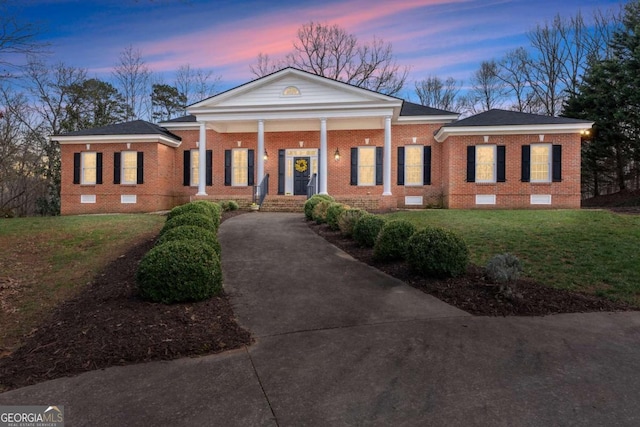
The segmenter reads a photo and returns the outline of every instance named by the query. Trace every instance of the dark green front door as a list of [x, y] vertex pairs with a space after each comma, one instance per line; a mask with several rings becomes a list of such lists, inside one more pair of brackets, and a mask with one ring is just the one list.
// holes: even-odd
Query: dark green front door
[[310, 157], [294, 157], [294, 195], [307, 195], [307, 187], [310, 177]]

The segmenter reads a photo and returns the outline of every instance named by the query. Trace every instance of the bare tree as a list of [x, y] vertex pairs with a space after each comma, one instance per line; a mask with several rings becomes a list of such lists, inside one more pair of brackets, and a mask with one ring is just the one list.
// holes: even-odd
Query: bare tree
[[500, 107], [504, 101], [506, 93], [504, 83], [499, 77], [498, 63], [494, 60], [482, 62], [478, 70], [475, 71], [471, 79], [471, 90], [467, 98], [467, 105], [472, 113], [476, 113]]
[[150, 118], [151, 112], [150, 98], [151, 90], [151, 72], [142, 57], [141, 51], [129, 46], [120, 53], [118, 64], [114, 67], [113, 74], [120, 92], [129, 106], [130, 113], [126, 120], [132, 120], [136, 118]]
[[311, 73], [375, 91], [391, 95], [397, 94], [403, 87], [408, 74], [408, 68], [399, 66], [395, 61], [391, 44], [374, 37], [371, 43], [359, 43], [357, 37], [337, 25], [332, 25], [309, 22], [298, 29], [297, 38], [293, 43], [293, 50], [287, 55], [283, 61], [274, 61], [265, 54], [260, 54], [256, 65], [251, 67], [251, 71], [258, 76], [265, 75], [284, 65], [292, 66]]
[[460, 106], [457, 97], [461, 87], [461, 83], [457, 81], [452, 77], [449, 77], [444, 81], [437, 76], [430, 76], [420, 81], [415, 81], [415, 91], [422, 105], [449, 111], [456, 111]]
[[279, 60], [275, 60], [267, 54], [263, 53], [259, 53], [256, 59], [256, 64], [250, 65], [250, 71], [257, 77], [263, 77], [287, 66], [286, 62]]
[[176, 74], [175, 85], [180, 94], [184, 95], [186, 99], [186, 106], [207, 98], [216, 93], [216, 85], [221, 81], [221, 76], [214, 76], [212, 71], [208, 71], [200, 69], [194, 69], [188, 64], [179, 67]]
[[503, 82], [508, 96], [515, 101], [511, 109], [522, 112], [532, 112], [533, 107], [532, 102], [533, 95], [531, 87], [527, 78], [527, 68], [529, 61], [528, 52], [521, 47], [508, 52], [497, 64], [498, 69], [497, 78]]
[[16, 56], [32, 55], [43, 51], [46, 46], [45, 44], [37, 41], [36, 37], [39, 32], [37, 26], [32, 23], [21, 23], [9, 10], [7, 6], [8, 1], [4, 0], [0, 0], [0, 66], [7, 68], [0, 70], [0, 78], [10, 76], [10, 70], [16, 68]]

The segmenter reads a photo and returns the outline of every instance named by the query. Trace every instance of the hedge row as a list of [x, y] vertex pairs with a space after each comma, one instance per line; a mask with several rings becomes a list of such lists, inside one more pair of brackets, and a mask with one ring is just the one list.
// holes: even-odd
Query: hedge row
[[469, 260], [469, 253], [465, 241], [454, 233], [441, 228], [429, 227], [418, 231], [412, 223], [405, 220], [386, 221], [383, 217], [371, 214], [361, 209], [354, 209], [339, 203], [328, 195], [314, 195], [304, 205], [305, 217], [318, 223], [326, 223], [334, 230], [339, 229], [342, 235], [353, 238], [360, 246], [373, 247], [375, 261], [382, 262], [403, 259], [407, 261], [412, 268], [421, 274], [432, 277], [454, 277], [465, 273]]
[[[222, 292], [222, 272], [220, 260], [221, 249], [217, 236], [223, 208], [220, 204], [207, 201], [194, 201], [174, 208], [170, 211], [154, 248], [150, 250], [140, 262], [136, 276], [139, 295], [146, 300], [168, 304], [172, 303], [205, 300]], [[225, 209], [234, 210], [237, 206], [237, 202], [226, 202]]]

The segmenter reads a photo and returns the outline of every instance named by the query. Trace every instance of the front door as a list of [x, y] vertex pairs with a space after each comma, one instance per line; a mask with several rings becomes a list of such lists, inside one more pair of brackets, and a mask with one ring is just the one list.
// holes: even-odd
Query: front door
[[307, 187], [310, 177], [310, 157], [294, 157], [294, 195], [307, 195]]

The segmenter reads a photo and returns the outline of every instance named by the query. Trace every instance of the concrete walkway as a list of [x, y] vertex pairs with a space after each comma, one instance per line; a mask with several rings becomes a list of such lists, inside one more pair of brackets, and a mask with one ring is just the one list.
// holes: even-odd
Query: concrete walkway
[[1, 394], [0, 404], [64, 404], [68, 426], [100, 425], [236, 425], [240, 426], [359, 425], [458, 425], [463, 426], [640, 425], [640, 313], [596, 313], [527, 318], [494, 318], [472, 317], [356, 261], [311, 232], [299, 214], [256, 213], [231, 218], [220, 228], [226, 289], [231, 295], [240, 324], [252, 330], [257, 342], [248, 348], [211, 356], [106, 369], [57, 380]]

